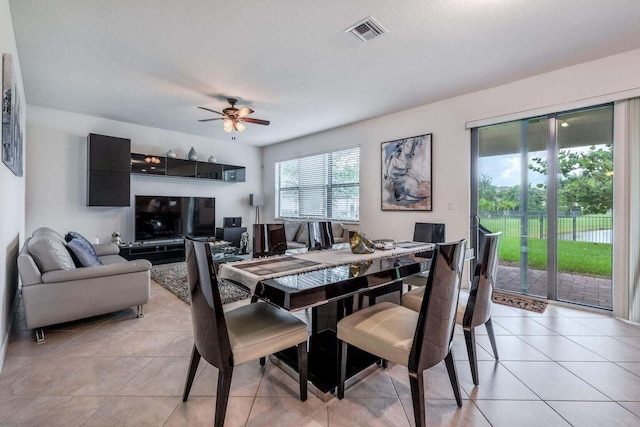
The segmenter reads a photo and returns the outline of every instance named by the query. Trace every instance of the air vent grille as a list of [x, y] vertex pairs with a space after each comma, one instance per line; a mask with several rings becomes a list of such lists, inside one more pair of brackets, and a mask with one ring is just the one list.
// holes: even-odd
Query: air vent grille
[[366, 42], [387, 32], [387, 30], [378, 22], [372, 17], [370, 16], [348, 28], [345, 32], [351, 33], [357, 37], [364, 42]]

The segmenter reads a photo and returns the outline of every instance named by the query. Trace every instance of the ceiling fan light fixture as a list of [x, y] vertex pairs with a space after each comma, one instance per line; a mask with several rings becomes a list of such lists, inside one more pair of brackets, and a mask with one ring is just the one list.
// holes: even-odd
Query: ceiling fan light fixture
[[253, 110], [247, 107], [241, 107], [237, 112], [237, 117], [239, 118], [243, 118], [254, 112]]
[[234, 124], [234, 129], [239, 132], [241, 132], [245, 130], [246, 126], [242, 123], [238, 121], [235, 121]]
[[233, 121], [230, 119], [224, 119], [223, 122], [223, 127], [225, 131], [229, 133], [233, 131], [234, 125]]

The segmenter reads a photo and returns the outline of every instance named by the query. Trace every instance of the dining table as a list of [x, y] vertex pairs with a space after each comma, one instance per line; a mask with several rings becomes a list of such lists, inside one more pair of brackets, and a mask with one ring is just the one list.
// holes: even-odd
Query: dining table
[[[317, 390], [316, 394], [325, 401], [331, 399], [338, 382], [338, 342], [336, 336], [336, 324], [344, 316], [359, 308], [363, 300], [354, 296], [373, 294], [400, 303], [400, 292], [403, 278], [428, 271], [431, 259], [420, 256], [432, 251], [435, 245], [431, 243], [405, 241], [396, 243], [394, 248], [365, 254], [353, 254], [348, 244], [333, 245], [332, 249], [315, 251], [301, 250], [290, 251], [282, 255], [221, 264], [218, 271], [218, 279], [229, 279], [240, 283], [250, 290], [255, 297], [292, 312], [312, 313], [309, 320], [308, 379]], [[376, 363], [379, 359], [354, 347], [349, 350], [349, 362], [348, 372], [350, 376]], [[297, 354], [286, 351], [274, 355], [292, 369], [297, 371]]]

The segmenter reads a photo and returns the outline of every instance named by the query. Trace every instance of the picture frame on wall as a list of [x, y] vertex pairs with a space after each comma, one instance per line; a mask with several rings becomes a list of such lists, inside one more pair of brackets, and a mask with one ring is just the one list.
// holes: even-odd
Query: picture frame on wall
[[383, 211], [432, 211], [432, 133], [421, 135], [381, 143], [381, 166], [382, 170], [381, 191], [381, 207]]
[[22, 126], [20, 98], [11, 54], [4, 53], [2, 59], [2, 162], [17, 176], [23, 176], [23, 170], [22, 163], [23, 161], [23, 131]]

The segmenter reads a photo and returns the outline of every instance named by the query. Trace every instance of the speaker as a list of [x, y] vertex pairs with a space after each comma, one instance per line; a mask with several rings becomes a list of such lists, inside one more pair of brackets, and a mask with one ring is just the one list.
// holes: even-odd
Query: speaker
[[264, 205], [264, 195], [262, 194], [250, 194], [249, 198], [250, 198], [249, 202], [250, 206], [260, 206]]

